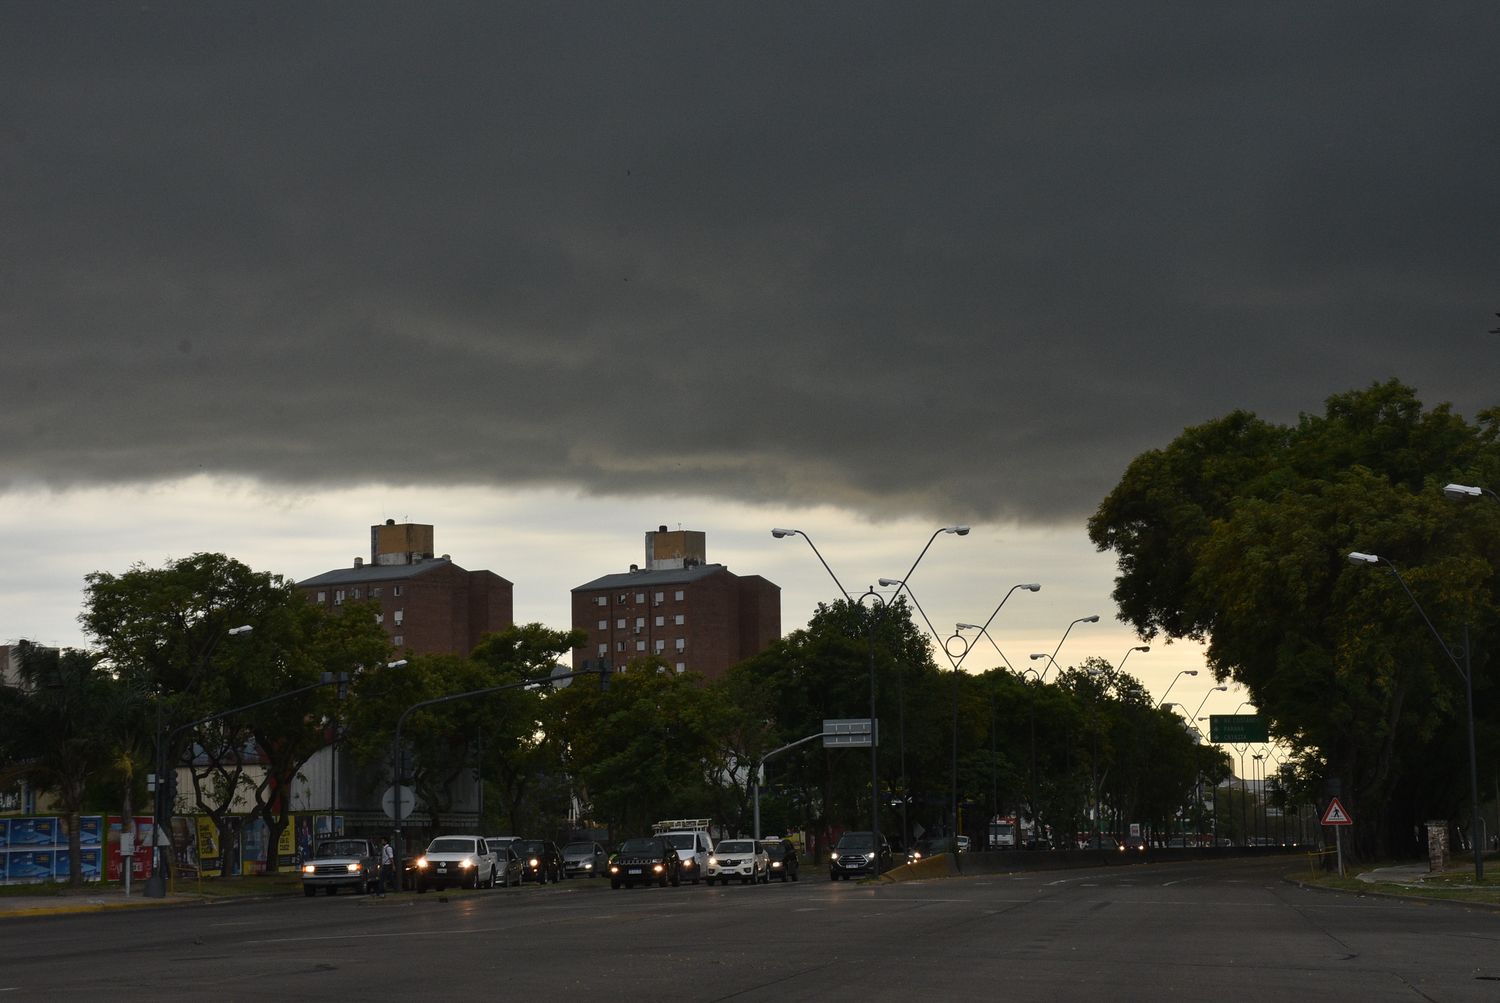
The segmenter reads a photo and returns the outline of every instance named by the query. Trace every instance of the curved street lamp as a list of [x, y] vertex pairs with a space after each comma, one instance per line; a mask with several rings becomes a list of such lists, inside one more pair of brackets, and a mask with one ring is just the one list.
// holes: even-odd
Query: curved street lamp
[[1180, 670], [1168, 687], [1157, 706], [1159, 709], [1164, 703], [1166, 697], [1175, 684], [1183, 675], [1187, 675], [1196, 677], [1198, 674], [1198, 670]]
[[[1483, 823], [1480, 813], [1477, 785], [1477, 758], [1476, 754], [1471, 657], [1467, 622], [1463, 628], [1462, 659], [1438, 631], [1395, 566], [1390, 561], [1373, 554], [1361, 552], [1349, 552], [1348, 559], [1356, 565], [1383, 565], [1402, 587], [1412, 605], [1418, 612], [1442, 650], [1464, 682], [1468, 716], [1468, 742], [1471, 794], [1471, 822], [1470, 841], [1473, 848], [1476, 884], [1483, 881]], [[1449, 488], [1465, 488], [1460, 485], [1449, 485]], [[1476, 489], [1463, 489], [1466, 494]]]
[[[1058, 643], [1056, 647], [1049, 657], [1052, 666], [1057, 666], [1055, 656], [1062, 646], [1071, 630], [1076, 625], [1080, 623], [1097, 623], [1100, 619], [1099, 615], [1095, 614], [1073, 620], [1068, 626]], [[1062, 670], [1059, 666], [1059, 672], [1061, 675]], [[1039, 657], [1033, 654], [1033, 658]]]
[[1151, 650], [1150, 645], [1141, 645], [1128, 648], [1117, 667], [1117, 671], [1122, 671], [1125, 664], [1132, 652], [1140, 652], [1145, 653]]

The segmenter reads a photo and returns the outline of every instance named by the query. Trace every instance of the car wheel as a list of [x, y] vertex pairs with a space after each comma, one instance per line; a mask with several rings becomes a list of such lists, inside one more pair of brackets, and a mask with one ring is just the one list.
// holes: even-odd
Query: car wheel
[[799, 880], [800, 873], [798, 870], [794, 870], [791, 876], [791, 880], [795, 881]]
[[673, 874], [671, 881], [671, 885], [674, 887], [680, 887], [681, 883], [681, 879], [680, 872], [678, 872]]
[[621, 886], [621, 881], [611, 879], [611, 888], [618, 891]]
[[315, 897], [317, 890], [315, 886], [308, 885], [304, 885], [304, 893], [306, 897]]

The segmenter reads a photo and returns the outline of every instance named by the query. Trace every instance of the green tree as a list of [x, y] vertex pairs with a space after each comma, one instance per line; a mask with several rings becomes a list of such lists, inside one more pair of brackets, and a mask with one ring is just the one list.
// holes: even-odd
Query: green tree
[[67, 821], [70, 861], [69, 884], [75, 888], [82, 884], [79, 818], [85, 808], [90, 786], [117, 764], [121, 737], [129, 732], [128, 720], [133, 702], [119, 681], [101, 666], [96, 655], [75, 649], [59, 650], [22, 641], [17, 645], [20, 685], [0, 687], [0, 786], [23, 778], [39, 789], [53, 794]]
[[[1124, 618], [1147, 640], [1159, 633], [1208, 640], [1208, 659], [1220, 682], [1231, 678], [1243, 684], [1276, 737], [1303, 751], [1302, 768], [1338, 781], [1356, 819], [1357, 849], [1368, 856], [1409, 847], [1413, 818], [1458, 814], [1468, 768], [1453, 739], [1455, 719], [1464, 712], [1461, 681], [1395, 581], [1381, 569], [1351, 567], [1345, 557], [1352, 550], [1372, 551], [1396, 562], [1429, 614], [1451, 640], [1466, 622], [1482, 637], [1495, 636], [1496, 512], [1459, 512], [1440, 495], [1443, 482], [1496, 469], [1497, 412], [1486, 412], [1471, 426], [1442, 406], [1425, 411], [1412, 390], [1393, 381], [1329, 398], [1323, 415], [1304, 415], [1294, 427], [1274, 426], [1242, 411], [1185, 431], [1170, 446], [1138, 456], [1088, 524], [1095, 545], [1116, 552], [1119, 568], [1114, 595]], [[1482, 683], [1485, 658], [1476, 646], [1474, 666], [1481, 721], [1492, 721], [1495, 693]], [[1436, 783], [1431, 764], [1445, 764]]]

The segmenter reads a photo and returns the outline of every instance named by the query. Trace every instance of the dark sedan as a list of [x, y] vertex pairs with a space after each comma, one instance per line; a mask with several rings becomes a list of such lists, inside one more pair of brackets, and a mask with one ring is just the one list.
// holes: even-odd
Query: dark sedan
[[769, 859], [769, 877], [783, 881], [798, 881], [800, 876], [800, 863], [796, 847], [787, 839], [767, 839], [760, 841]]
[[631, 838], [624, 841], [608, 866], [612, 888], [652, 883], [665, 887], [668, 883], [677, 887], [681, 881], [680, 857], [670, 842], [661, 836]]
[[560, 881], [565, 875], [561, 853], [556, 844], [548, 840], [521, 839], [512, 844], [512, 848], [521, 860], [522, 867], [521, 880], [533, 880], [540, 884]]

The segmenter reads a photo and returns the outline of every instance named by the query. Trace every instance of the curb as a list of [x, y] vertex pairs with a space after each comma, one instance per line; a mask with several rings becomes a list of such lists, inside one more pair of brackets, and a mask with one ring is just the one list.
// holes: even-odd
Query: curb
[[1500, 912], [1500, 903], [1483, 902], [1421, 895], [1411, 895], [1373, 890], [1359, 890], [1336, 888], [1313, 884], [1288, 874], [1282, 877], [1283, 881], [1303, 889], [1317, 892], [1346, 895], [1357, 897], [1371, 897], [1412, 902], [1416, 904], [1450, 906], [1462, 908], [1473, 908], [1493, 912]]

